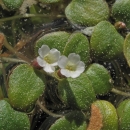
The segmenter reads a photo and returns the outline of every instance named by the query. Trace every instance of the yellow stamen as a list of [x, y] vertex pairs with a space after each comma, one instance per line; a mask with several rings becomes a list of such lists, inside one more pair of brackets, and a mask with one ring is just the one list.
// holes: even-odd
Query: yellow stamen
[[46, 62], [50, 64], [51, 63], [51, 59], [48, 55], [44, 57], [44, 59]]
[[76, 70], [76, 66], [73, 64], [67, 64], [65, 68], [71, 71], [75, 71]]

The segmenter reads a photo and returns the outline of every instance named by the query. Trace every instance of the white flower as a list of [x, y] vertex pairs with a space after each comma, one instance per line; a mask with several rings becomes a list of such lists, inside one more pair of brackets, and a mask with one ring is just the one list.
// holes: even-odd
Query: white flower
[[70, 55], [69, 53], [68, 59], [66, 56], [62, 56], [59, 58], [58, 65], [61, 69], [60, 71], [62, 75], [67, 76], [65, 77], [70, 77], [75, 78], [79, 76], [85, 69], [85, 64], [81, 61], [80, 60], [80, 56], [78, 54], [72, 53]]
[[58, 64], [57, 62], [60, 56], [60, 52], [56, 49], [54, 49], [54, 48], [50, 50], [50, 48], [46, 45], [42, 45], [41, 48], [40, 47], [38, 51], [39, 55], [37, 58], [37, 61], [40, 66], [43, 67], [43, 70], [49, 73], [51, 73], [55, 71], [55, 66], [59, 65]]

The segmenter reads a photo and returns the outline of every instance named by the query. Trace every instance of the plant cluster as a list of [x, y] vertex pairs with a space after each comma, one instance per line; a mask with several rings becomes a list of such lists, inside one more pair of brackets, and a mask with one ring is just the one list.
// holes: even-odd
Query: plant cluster
[[126, 130], [130, 129], [130, 75], [130, 35], [129, 31], [130, 27], [130, 0], [58, 0], [0, 0], [0, 54], [0, 129], [3, 130], [83, 130]]

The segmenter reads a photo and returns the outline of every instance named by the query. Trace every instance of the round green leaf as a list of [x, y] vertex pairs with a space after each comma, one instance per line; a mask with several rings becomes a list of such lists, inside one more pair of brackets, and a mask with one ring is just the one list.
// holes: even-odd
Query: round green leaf
[[92, 49], [92, 54], [94, 58], [98, 58], [100, 60], [110, 60], [114, 59], [121, 54], [122, 54], [123, 50], [123, 45], [124, 39], [116, 30], [112, 24], [106, 21], [103, 21], [99, 23], [94, 27], [94, 30], [91, 37], [90, 41], [91, 51]]
[[129, 66], [130, 66], [130, 32], [126, 37], [124, 43], [123, 49], [124, 55], [126, 59]]
[[130, 0], [124, 0], [126, 1], [122, 0], [116, 0], [112, 7], [112, 15], [116, 21], [120, 21], [124, 22], [127, 26], [129, 29], [130, 27]]
[[60, 118], [54, 123], [53, 124], [49, 129], [50, 130], [86, 130], [87, 126], [84, 114], [82, 112], [78, 111], [75, 111], [71, 112], [67, 114], [61, 118]]
[[91, 82], [93, 87], [96, 94], [105, 94], [111, 90], [112, 86], [111, 80], [112, 80], [110, 75], [107, 69], [103, 66], [99, 64], [95, 63], [93, 64], [91, 64], [88, 68], [85, 73]]
[[73, 79], [74, 78], [69, 78], [61, 80], [58, 85], [58, 90], [59, 96], [62, 101], [67, 104], [71, 107], [77, 109], [81, 109], [85, 110], [89, 108], [92, 102], [95, 101], [95, 94], [90, 81], [86, 75], [87, 74], [82, 74], [78, 77]]
[[52, 50], [52, 48], [56, 48], [58, 50], [62, 53], [63, 53], [64, 48], [66, 44], [66, 42], [67, 42], [70, 35], [69, 33], [62, 31], [57, 31], [59, 32], [54, 32], [46, 34], [44, 36], [37, 40], [37, 42], [36, 42], [34, 50], [35, 50], [35, 54], [38, 55], [38, 50], [43, 44], [46, 45], [48, 45]]
[[28, 116], [24, 113], [16, 111], [12, 109], [9, 103], [3, 100], [1, 100], [0, 103], [0, 129], [3, 130], [30, 130], [30, 124]]
[[119, 119], [119, 130], [129, 130], [130, 128], [130, 99], [126, 99], [128, 100], [125, 100], [119, 104], [119, 106], [117, 108], [117, 112]]
[[15, 10], [19, 8], [22, 4], [24, 0], [2, 0], [2, 1], [7, 8], [11, 10]]
[[94, 105], [100, 109], [100, 113], [102, 114], [102, 121], [103, 125], [102, 123], [103, 127], [102, 125], [102, 130], [118, 130], [118, 119], [115, 107], [109, 102], [104, 100], [98, 100], [92, 104]]
[[20, 65], [19, 65], [14, 69], [9, 78], [9, 81], [8, 86], [9, 84], [8, 95], [9, 99], [12, 106], [17, 109], [26, 110], [33, 106], [38, 97], [43, 93], [45, 86], [44, 82], [43, 81], [44, 77], [39, 71], [35, 70], [30, 66], [26, 64], [22, 64]]
[[72, 2], [66, 7], [65, 12], [66, 16], [70, 21], [71, 22], [75, 24], [85, 25], [92, 26], [93, 26], [100, 22], [100, 21], [107, 20], [109, 16], [109, 9], [107, 3], [103, 0], [95, 0], [97, 1], [93, 0], [72, 0]]
[[64, 49], [64, 50], [63, 54], [67, 56], [71, 53], [75, 53], [80, 55], [81, 59], [81, 61], [82, 61], [87, 65], [89, 63], [90, 59], [90, 48], [88, 39], [81, 33], [77, 32], [78, 33], [73, 33], [68, 40], [68, 41]]

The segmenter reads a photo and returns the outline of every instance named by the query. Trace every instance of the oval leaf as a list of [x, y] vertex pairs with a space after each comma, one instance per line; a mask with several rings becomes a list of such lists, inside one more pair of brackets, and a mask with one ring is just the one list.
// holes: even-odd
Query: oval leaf
[[91, 105], [93, 105], [98, 108], [102, 117], [102, 123], [101, 126], [102, 124], [101, 130], [118, 130], [118, 119], [115, 107], [109, 102], [104, 100], [98, 100]]
[[90, 81], [86, 75], [85, 74], [81, 74], [79, 77], [72, 79], [74, 78], [70, 78], [64, 79], [63, 80], [59, 82], [58, 86], [58, 90], [59, 96], [62, 101], [67, 104], [71, 107], [77, 109], [84, 109], [84, 110], [88, 109], [93, 101], [95, 101], [95, 94]]
[[20, 112], [18, 112], [12, 109], [9, 103], [3, 100], [1, 100], [0, 103], [0, 129], [3, 130], [30, 130], [30, 124], [28, 116], [24, 113]]
[[22, 64], [20, 65], [19, 65], [14, 69], [9, 78], [9, 85], [8, 94], [9, 100], [12, 106], [17, 109], [26, 110], [33, 106], [38, 97], [43, 93], [45, 86], [44, 81], [43, 83], [44, 76], [40, 73], [32, 68], [32, 67], [26, 64]]
[[113, 25], [106, 21], [103, 21], [99, 23], [94, 27], [94, 30], [91, 37], [90, 41], [91, 51], [92, 49], [92, 54], [94, 58], [98, 58], [100, 60], [111, 60], [117, 58], [117, 56], [119, 56], [123, 51], [123, 45], [124, 39], [116, 30]]
[[93, 26], [100, 22], [100, 21], [107, 20], [109, 16], [109, 11], [107, 3], [103, 0], [95, 0], [97, 1], [93, 0], [74, 0], [66, 7], [65, 12], [66, 16], [70, 21], [71, 22], [74, 24], [78, 24], [83, 25]]
[[95, 63], [93, 64], [91, 64], [88, 69], [87, 69], [85, 73], [91, 82], [93, 87], [96, 94], [105, 94], [110, 91], [113, 85], [112, 84], [110, 81], [112, 80], [110, 75], [107, 69], [103, 66], [99, 64]]
[[130, 128], [130, 99], [126, 99], [128, 100], [125, 100], [119, 104], [119, 106], [117, 108], [117, 112], [119, 119], [119, 130], [129, 130]]
[[130, 0], [125, 0], [125, 2], [122, 0], [116, 0], [112, 7], [112, 15], [116, 21], [120, 21], [124, 22], [127, 26], [129, 29], [130, 27]]
[[38, 50], [44, 43], [44, 45], [48, 45], [50, 49], [55, 48], [61, 52], [62, 54], [64, 49], [64, 48], [66, 44], [66, 42], [67, 42], [70, 35], [69, 33], [62, 31], [57, 31], [59, 32], [54, 32], [46, 34], [38, 40], [37, 41], [34, 48], [36, 56], [37, 54], [38, 56]]
[[67, 56], [71, 53], [75, 53], [80, 55], [81, 59], [81, 61], [83, 61], [87, 66], [90, 61], [90, 51], [89, 42], [87, 38], [81, 33], [73, 33], [68, 40], [68, 41], [64, 49], [64, 50], [63, 54]]

